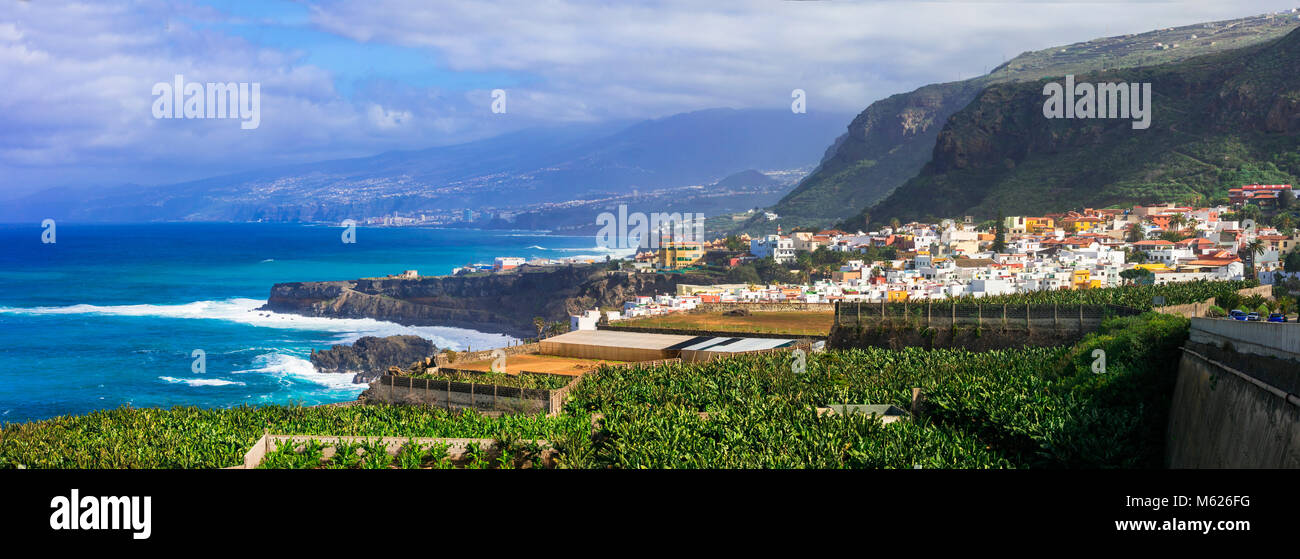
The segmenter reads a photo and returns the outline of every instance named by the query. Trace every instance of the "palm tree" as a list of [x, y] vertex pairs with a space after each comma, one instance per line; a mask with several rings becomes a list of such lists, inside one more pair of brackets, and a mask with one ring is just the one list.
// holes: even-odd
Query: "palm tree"
[[543, 336], [547, 323], [542, 317], [534, 317], [533, 323], [538, 333], [538, 340], [540, 340]]
[[1256, 238], [1250, 241], [1246, 246], [1248, 255], [1250, 262], [1251, 275], [1252, 277], [1256, 275], [1255, 265], [1256, 255], [1262, 255], [1265, 249], [1264, 243], [1260, 239]]

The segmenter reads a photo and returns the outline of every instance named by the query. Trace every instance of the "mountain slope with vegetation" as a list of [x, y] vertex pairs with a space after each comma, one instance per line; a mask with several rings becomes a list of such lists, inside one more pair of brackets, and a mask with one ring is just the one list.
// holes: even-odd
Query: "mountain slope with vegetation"
[[853, 120], [846, 134], [837, 139], [818, 168], [773, 208], [787, 225], [825, 225], [846, 217], [884, 198], [919, 172], [929, 159], [945, 121], [968, 104], [985, 88], [997, 84], [1037, 80], [1047, 77], [1167, 63], [1256, 44], [1278, 38], [1300, 25], [1297, 18], [1267, 15], [1106, 38], [1024, 53], [986, 75], [963, 81], [931, 85], [874, 102]]
[[1044, 84], [1058, 79], [989, 86], [968, 106], [953, 116], [938, 137], [932, 159], [921, 172], [883, 201], [841, 225], [848, 228], [861, 228], [872, 222], [967, 215], [983, 219], [1005, 214], [1040, 213], [1084, 206], [1096, 207], [1158, 201], [1206, 202], [1225, 197], [1227, 188], [1246, 183], [1294, 183], [1300, 175], [1300, 33], [1300, 29], [1271, 42], [1164, 65], [1097, 72], [1075, 76], [1076, 83], [1152, 83], [1152, 112], [1150, 129], [1134, 130], [1129, 119], [1050, 119], [1043, 117]]

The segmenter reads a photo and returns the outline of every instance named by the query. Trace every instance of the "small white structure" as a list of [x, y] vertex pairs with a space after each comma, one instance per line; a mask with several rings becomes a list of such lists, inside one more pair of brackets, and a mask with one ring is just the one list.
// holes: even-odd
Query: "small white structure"
[[571, 331], [584, 330], [597, 330], [596, 326], [600, 319], [601, 312], [597, 309], [587, 310], [583, 315], [571, 315]]

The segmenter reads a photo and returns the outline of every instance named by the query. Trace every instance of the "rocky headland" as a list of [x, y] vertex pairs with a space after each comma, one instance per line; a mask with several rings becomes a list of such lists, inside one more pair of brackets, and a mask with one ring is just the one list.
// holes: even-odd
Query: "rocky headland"
[[410, 278], [379, 278], [333, 281], [278, 283], [273, 286], [263, 310], [311, 316], [339, 318], [369, 318], [413, 326], [449, 326], [529, 338], [537, 335], [533, 322], [535, 316], [550, 321], [567, 321], [569, 315], [597, 307], [619, 306], [638, 295], [675, 293], [677, 283], [716, 283], [711, 276], [610, 271], [603, 266], [574, 265], [547, 267], [525, 267], [507, 272]]
[[432, 342], [419, 336], [409, 335], [396, 335], [383, 338], [368, 336], [360, 338], [352, 345], [336, 344], [329, 349], [312, 352], [310, 359], [318, 371], [332, 373], [354, 373], [353, 383], [369, 383], [393, 367], [405, 367], [435, 354], [437, 348]]

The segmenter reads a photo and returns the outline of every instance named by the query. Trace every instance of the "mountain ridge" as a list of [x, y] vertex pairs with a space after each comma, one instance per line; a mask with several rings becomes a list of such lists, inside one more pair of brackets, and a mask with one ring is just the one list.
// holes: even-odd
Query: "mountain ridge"
[[563, 201], [601, 195], [694, 184], [707, 185], [743, 169], [799, 168], [813, 165], [841, 125], [843, 116], [835, 113], [794, 114], [789, 111], [758, 109], [708, 109], [637, 122], [529, 129], [475, 142], [409, 151], [391, 151], [371, 156], [292, 165], [159, 186], [134, 187], [89, 197], [60, 197], [56, 191], [36, 194], [0, 208], [0, 219], [26, 220], [50, 217], [80, 221], [327, 221], [448, 208], [496, 208]]
[[1265, 15], [1161, 29], [1138, 34], [1109, 37], [1022, 53], [985, 75], [963, 81], [933, 84], [878, 100], [862, 111], [829, 149], [821, 164], [772, 208], [787, 225], [828, 225], [880, 201], [920, 171], [930, 159], [941, 128], [951, 117], [973, 100], [982, 89], [1001, 83], [1035, 81], [1046, 77], [1108, 69], [1156, 65], [1270, 41], [1300, 26], [1300, 21]]
[[1111, 70], [1075, 76], [1075, 82], [1152, 83], [1152, 124], [1148, 130], [1133, 130], [1128, 119], [1048, 119], [1042, 115], [1044, 80], [990, 86], [966, 107], [953, 115], [938, 136], [932, 158], [918, 174], [883, 200], [840, 225], [859, 229], [892, 218], [903, 220], [972, 215], [981, 220], [1004, 214], [1039, 213], [1078, 207], [1098, 207], [1158, 201], [1208, 201], [1226, 196], [1226, 188], [1244, 182], [1294, 182], [1300, 175], [1300, 32], [1299, 28], [1278, 39], [1225, 52], [1154, 66]]

